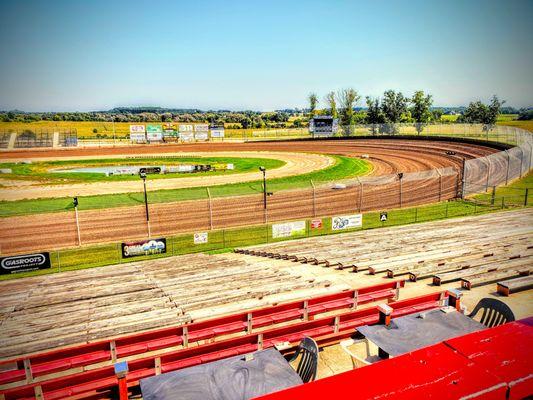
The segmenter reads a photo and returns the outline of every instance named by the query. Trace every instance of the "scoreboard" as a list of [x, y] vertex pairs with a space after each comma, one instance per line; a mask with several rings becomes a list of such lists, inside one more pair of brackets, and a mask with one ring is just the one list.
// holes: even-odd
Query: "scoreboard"
[[309, 131], [314, 134], [312, 135], [333, 136], [337, 132], [338, 128], [338, 119], [334, 118], [331, 116], [315, 116], [310, 120], [309, 127]]

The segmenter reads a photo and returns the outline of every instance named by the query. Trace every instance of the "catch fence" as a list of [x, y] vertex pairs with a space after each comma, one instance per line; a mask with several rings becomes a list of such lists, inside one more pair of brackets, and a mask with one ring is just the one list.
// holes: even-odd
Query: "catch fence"
[[232, 228], [210, 230], [206, 228], [207, 236], [207, 243], [195, 243], [194, 234], [188, 233], [167, 236], [167, 253], [143, 256], [127, 259], [122, 258], [121, 243], [113, 243], [56, 250], [51, 251], [51, 269], [11, 275], [3, 277], [31, 276], [107, 265], [124, 263], [199, 252], [214, 251], [232, 248], [326, 235], [402, 225], [456, 217], [471, 216], [493, 211], [512, 209], [533, 203], [532, 193], [528, 193], [524, 189], [507, 196], [489, 196], [485, 199], [459, 200], [408, 208], [387, 210], [387, 221], [382, 221], [380, 212], [363, 212], [361, 227], [334, 230], [332, 224], [332, 216], [324, 216], [313, 218], [299, 218], [305, 222], [305, 229], [289, 237], [274, 237], [273, 230], [274, 221], [264, 224]]
[[[289, 220], [375, 211], [399, 209], [433, 203], [493, 190], [495, 186], [507, 183], [524, 175], [531, 169], [531, 134], [519, 128], [505, 128], [506, 134], [497, 136], [513, 141], [517, 146], [480, 158], [465, 161], [462, 170], [449, 167], [416, 172], [363, 177], [327, 183], [316, 183], [310, 180], [308, 187], [289, 190], [279, 190], [275, 184], [267, 184], [268, 191], [274, 193], [264, 201], [261, 186], [255, 195], [229, 196], [217, 192], [217, 186], [207, 190], [205, 199], [159, 203], [152, 203], [150, 198], [158, 193], [148, 193], [150, 223], [146, 219], [144, 205], [80, 211], [77, 219], [74, 210], [47, 214], [2, 218], [3, 229], [0, 235], [1, 253], [8, 254], [37, 250], [64, 248], [90, 244], [143, 238], [175, 235], [179, 233], [205, 231], [264, 224]], [[525, 203], [528, 204], [528, 195], [524, 194]], [[493, 206], [496, 200], [490, 199]]]

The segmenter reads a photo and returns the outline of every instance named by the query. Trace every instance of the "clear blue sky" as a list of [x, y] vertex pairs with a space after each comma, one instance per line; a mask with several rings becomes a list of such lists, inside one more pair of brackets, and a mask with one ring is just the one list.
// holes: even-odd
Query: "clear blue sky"
[[306, 95], [313, 90], [322, 98], [328, 91], [351, 86], [364, 95], [378, 96], [387, 88], [399, 90], [410, 96], [415, 89], [424, 89], [433, 94], [436, 105], [462, 105], [477, 99], [487, 101], [492, 94], [499, 94], [510, 106], [533, 106], [533, 0], [527, 0], [367, 1], [269, 1], [219, 1], [197, 0], [153, 1], [74, 0], [53, 1], [0, 0], [0, 35], [3, 49], [0, 64], [0, 109], [19, 109], [31, 111], [66, 110], [101, 110], [116, 106], [149, 105], [184, 108], [268, 110], [306, 106]]

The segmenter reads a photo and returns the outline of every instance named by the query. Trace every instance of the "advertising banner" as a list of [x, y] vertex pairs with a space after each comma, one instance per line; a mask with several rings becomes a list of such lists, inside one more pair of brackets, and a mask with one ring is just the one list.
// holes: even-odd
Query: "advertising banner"
[[158, 124], [148, 124], [146, 127], [146, 137], [148, 141], [160, 141], [163, 139], [162, 126]]
[[128, 258], [147, 255], [158, 254], [166, 253], [167, 246], [166, 245], [166, 238], [159, 238], [157, 239], [151, 239], [142, 241], [132, 242], [126, 242], [121, 244], [122, 254], [122, 258]]
[[143, 125], [130, 125], [129, 129], [130, 133], [145, 133], [145, 126]]
[[310, 227], [313, 229], [318, 229], [322, 228], [323, 224], [322, 219], [312, 219], [310, 223]]
[[40, 252], [42, 253], [37, 253], [22, 255], [0, 257], [0, 274], [10, 274], [20, 272], [24, 272], [51, 268], [50, 255], [48, 252]]
[[139, 132], [135, 133], [133, 132], [131, 133], [130, 134], [130, 141], [139, 143], [140, 142], [145, 142], [146, 140], [146, 134], [143, 132]]
[[338, 216], [332, 217], [332, 230], [340, 230], [353, 228], [362, 227], [362, 214], [356, 214], [352, 215]]
[[200, 141], [206, 141], [209, 139], [208, 134], [208, 132], [204, 132], [200, 131], [201, 132], [196, 131], [194, 134], [194, 136], [195, 140]]
[[193, 125], [189, 124], [180, 124], [178, 127], [178, 129], [180, 133], [185, 132], [192, 132], [193, 130]]
[[207, 124], [196, 124], [195, 127], [195, 132], [208, 132], [209, 130], [209, 125]]
[[178, 138], [179, 134], [177, 130], [177, 124], [173, 123], [163, 123], [163, 137], [166, 138]]
[[224, 138], [225, 134], [225, 130], [224, 126], [212, 126], [210, 130], [211, 138]]
[[296, 221], [292, 222], [275, 224], [272, 225], [272, 238], [280, 238], [296, 236], [305, 235], [306, 231], [306, 221]]
[[208, 243], [208, 232], [201, 232], [197, 233], [194, 233], [194, 244], [204, 244]]
[[191, 131], [180, 132], [180, 139], [184, 142], [193, 142], [194, 140], [194, 133]]

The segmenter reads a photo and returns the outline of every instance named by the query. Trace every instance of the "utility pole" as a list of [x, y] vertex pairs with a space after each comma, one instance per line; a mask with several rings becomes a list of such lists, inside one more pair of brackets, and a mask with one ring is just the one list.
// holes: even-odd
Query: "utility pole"
[[75, 211], [75, 215], [77, 231], [78, 241], [78, 245], [81, 246], [81, 239], [79, 223], [78, 206], [78, 197], [74, 197], [73, 199], [73, 203]]
[[149, 212], [147, 196], [146, 183], [146, 179], [147, 175], [146, 172], [141, 170], [139, 173], [140, 178], [143, 180], [144, 192], [145, 210], [146, 214], [146, 218], [148, 230], [148, 238], [151, 238], [151, 229], [150, 225]]
[[266, 168], [262, 166], [260, 166], [259, 169], [262, 172], [263, 176], [263, 198], [264, 208], [266, 211], [267, 207], [267, 197], [266, 178]]

